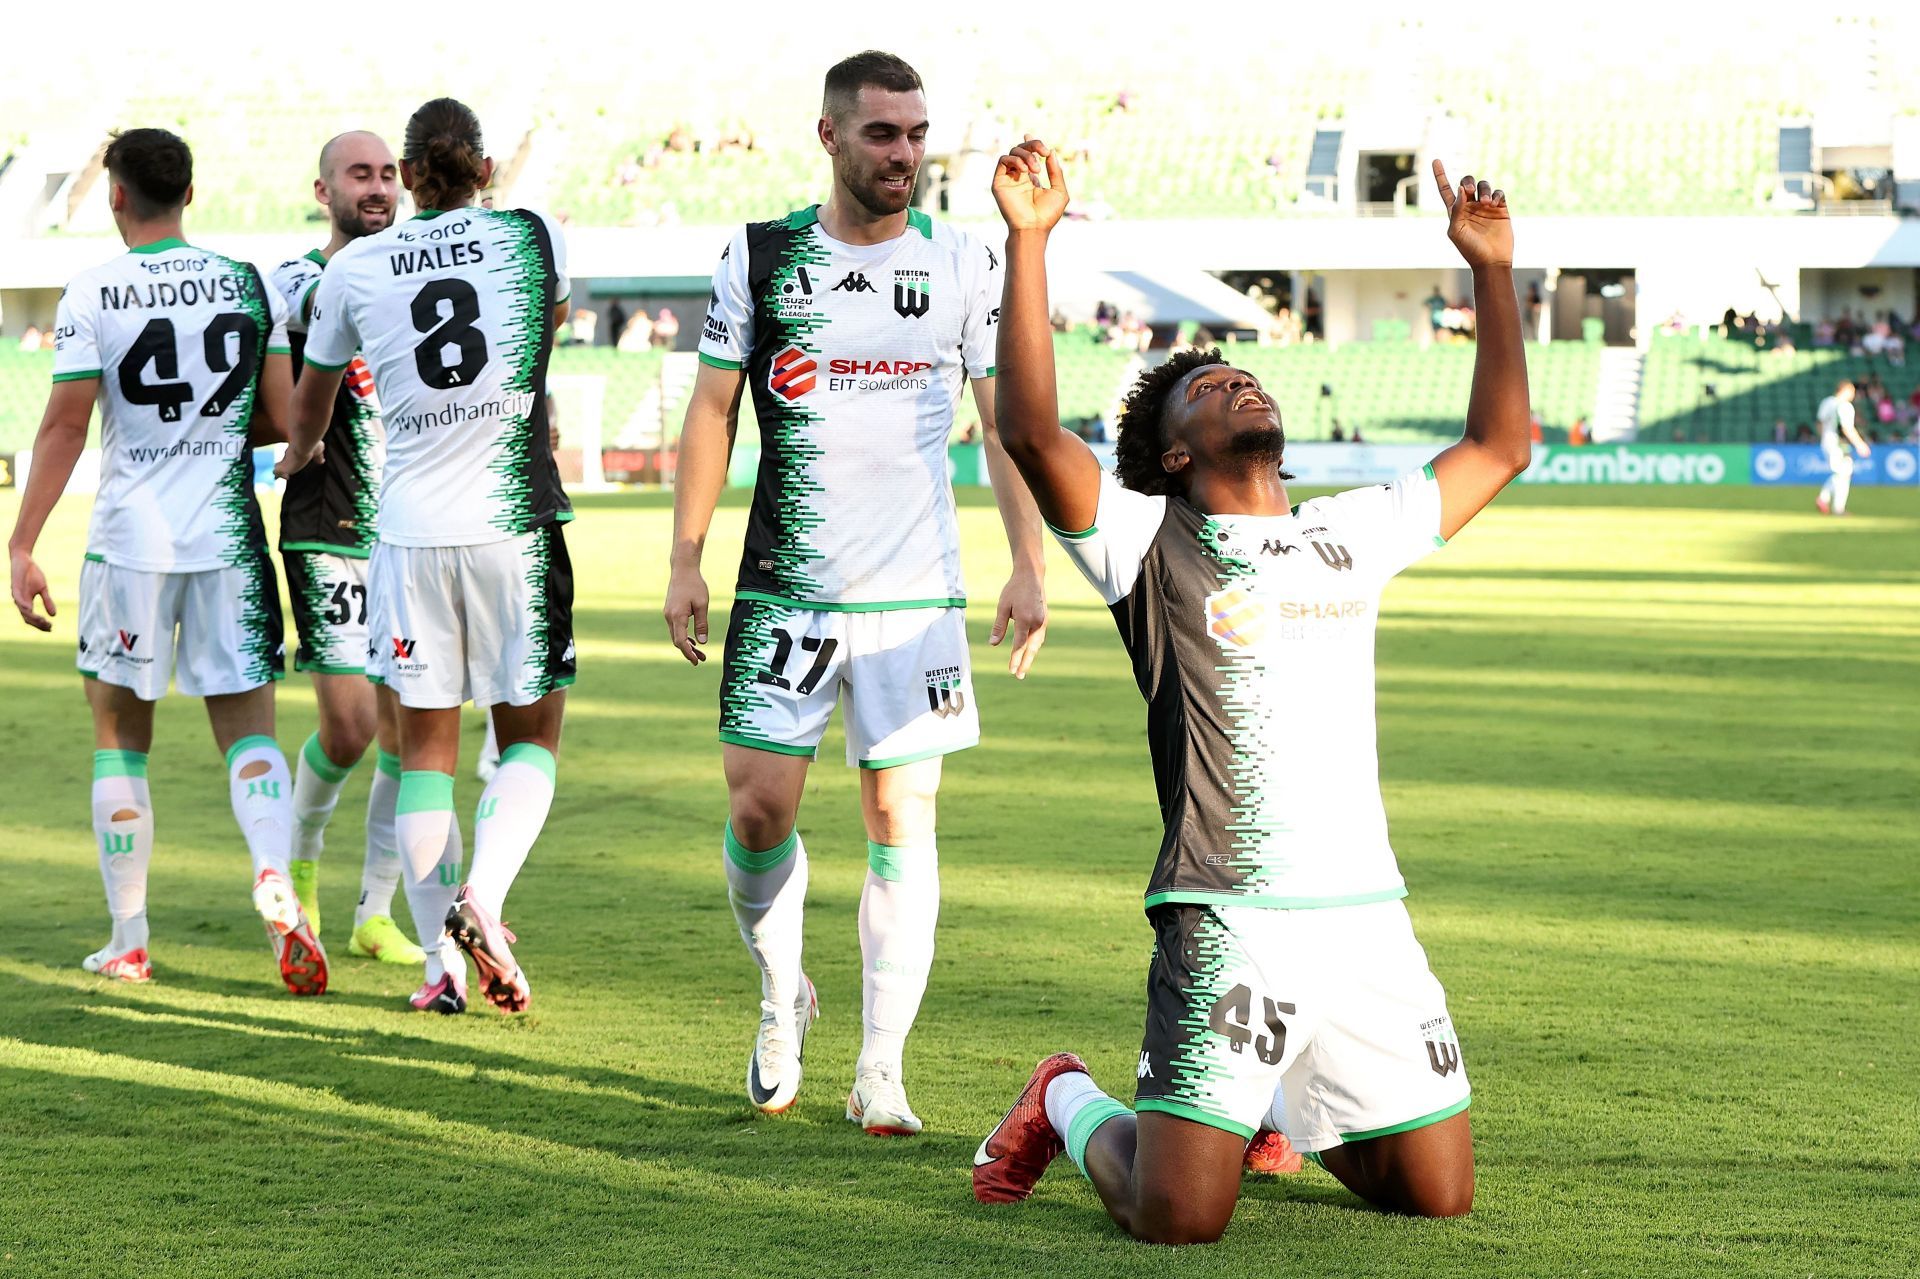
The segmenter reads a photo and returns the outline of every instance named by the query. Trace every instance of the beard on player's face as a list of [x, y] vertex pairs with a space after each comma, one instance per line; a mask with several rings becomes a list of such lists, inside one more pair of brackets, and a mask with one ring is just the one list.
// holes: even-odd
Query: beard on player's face
[[368, 198], [351, 205], [333, 208], [333, 220], [336, 227], [349, 239], [361, 238], [383, 230], [392, 223], [394, 208], [392, 200], [384, 198]]
[[[889, 159], [874, 163], [851, 151], [844, 151], [835, 158], [838, 178], [841, 184], [868, 213], [875, 217], [888, 217], [902, 212], [910, 205], [917, 169]], [[905, 177], [904, 185], [888, 185], [886, 178]]]

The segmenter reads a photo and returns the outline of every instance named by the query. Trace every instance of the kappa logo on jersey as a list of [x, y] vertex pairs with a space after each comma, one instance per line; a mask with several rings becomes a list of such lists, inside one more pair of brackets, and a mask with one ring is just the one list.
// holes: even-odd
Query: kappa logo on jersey
[[1137, 1071], [1137, 1079], [1143, 1079], [1154, 1078], [1149, 1053], [1143, 1050], [1140, 1055]]
[[1000, 262], [990, 246], [984, 246], [989, 260], [989, 270], [993, 270], [997, 269]]
[[812, 391], [815, 387], [818, 364], [811, 354], [797, 346], [789, 346], [777, 353], [772, 359], [768, 381], [769, 389], [789, 402], [793, 402]]
[[944, 719], [963, 712], [966, 704], [964, 693], [961, 688], [962, 676], [960, 667], [954, 666], [929, 671], [925, 673], [930, 710]]
[[877, 291], [863, 272], [854, 271], [849, 273], [833, 286], [833, 291], [845, 291], [853, 293], [872, 293]]
[[1237, 647], [1246, 648], [1258, 643], [1266, 636], [1268, 625], [1266, 605], [1240, 588], [1229, 588], [1210, 595], [1206, 602], [1209, 619], [1209, 630], [1217, 639]]
[[917, 269], [895, 269], [894, 274], [893, 299], [894, 310], [903, 318], [920, 318], [925, 316], [930, 308], [931, 272]]
[[985, 324], [989, 327], [997, 325], [1000, 319], [1001, 308], [995, 307], [988, 312]]
[[1273, 539], [1267, 539], [1263, 541], [1262, 554], [1286, 556], [1302, 548]]
[[137, 643], [139, 636], [121, 629], [118, 634], [123, 651], [129, 653], [133, 651]]
[[1324, 562], [1335, 571], [1352, 569], [1353, 565], [1352, 556], [1344, 546], [1324, 544], [1316, 540], [1311, 543]]
[[350, 362], [345, 377], [345, 385], [356, 398], [369, 401], [373, 396], [374, 386], [370, 368], [359, 355], [355, 355]]

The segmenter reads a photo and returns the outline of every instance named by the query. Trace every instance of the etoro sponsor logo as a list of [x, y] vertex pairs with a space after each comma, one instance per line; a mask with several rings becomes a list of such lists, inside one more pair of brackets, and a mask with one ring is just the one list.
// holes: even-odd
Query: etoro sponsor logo
[[901, 317], [910, 319], [924, 317], [930, 308], [931, 271], [916, 269], [896, 269], [894, 273], [893, 300], [894, 309]]
[[768, 381], [769, 389], [789, 402], [795, 401], [812, 391], [816, 385], [817, 362], [811, 354], [798, 346], [787, 346], [772, 358]]
[[1746, 469], [1748, 446], [1673, 446], [1651, 445], [1574, 448], [1536, 444], [1533, 464], [1520, 476], [1525, 483], [1718, 484], [1736, 482], [1729, 458], [1738, 453], [1742, 478]]

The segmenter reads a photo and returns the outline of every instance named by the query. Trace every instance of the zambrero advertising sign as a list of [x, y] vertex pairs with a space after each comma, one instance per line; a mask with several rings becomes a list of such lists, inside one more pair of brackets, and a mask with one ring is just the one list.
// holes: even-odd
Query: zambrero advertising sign
[[1535, 444], [1530, 467], [1520, 477], [1523, 482], [1537, 484], [1716, 485], [1749, 483], [1751, 462], [1749, 445], [1615, 444], [1576, 447]]

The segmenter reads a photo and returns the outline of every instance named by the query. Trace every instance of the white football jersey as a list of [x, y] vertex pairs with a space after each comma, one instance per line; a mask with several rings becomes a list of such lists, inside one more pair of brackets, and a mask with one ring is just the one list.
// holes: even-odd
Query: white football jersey
[[825, 235], [815, 207], [736, 231], [718, 266], [699, 350], [703, 363], [744, 371], [760, 429], [761, 455], [738, 582], [737, 596], [832, 610], [964, 605], [958, 533], [946, 452], [957, 406], [969, 379], [992, 376], [1000, 293], [999, 254], [981, 240], [911, 210], [904, 235], [876, 245], [849, 245]]
[[1361, 904], [1404, 896], [1380, 792], [1376, 741], [1374, 644], [1381, 593], [1390, 578], [1441, 545], [1439, 487], [1430, 465], [1392, 483], [1307, 501], [1283, 516], [1207, 515], [1183, 499], [1142, 495], [1104, 474], [1094, 527], [1055, 535], [1112, 611], [1148, 706], [1147, 733], [1166, 830], [1146, 901], [1298, 908]]
[[1817, 419], [1820, 429], [1820, 442], [1822, 447], [1831, 450], [1847, 447], [1840, 433], [1842, 427], [1854, 427], [1855, 419], [1855, 405], [1832, 394], [1822, 400], [1817, 410]]
[[248, 433], [265, 355], [288, 353], [285, 306], [253, 266], [172, 238], [138, 247], [73, 279], [57, 309], [54, 381], [97, 379], [101, 423], [101, 476], [88, 536], [88, 555], [118, 566], [149, 571], [188, 572], [248, 564], [265, 542], [253, 482]]
[[458, 546], [503, 540], [572, 516], [550, 448], [545, 396], [555, 306], [570, 296], [560, 227], [536, 211], [470, 208], [424, 214], [348, 244], [330, 260], [311, 299], [304, 361], [316, 367], [337, 371], [361, 354], [378, 389], [387, 442], [377, 521], [380, 540], [406, 546]]

